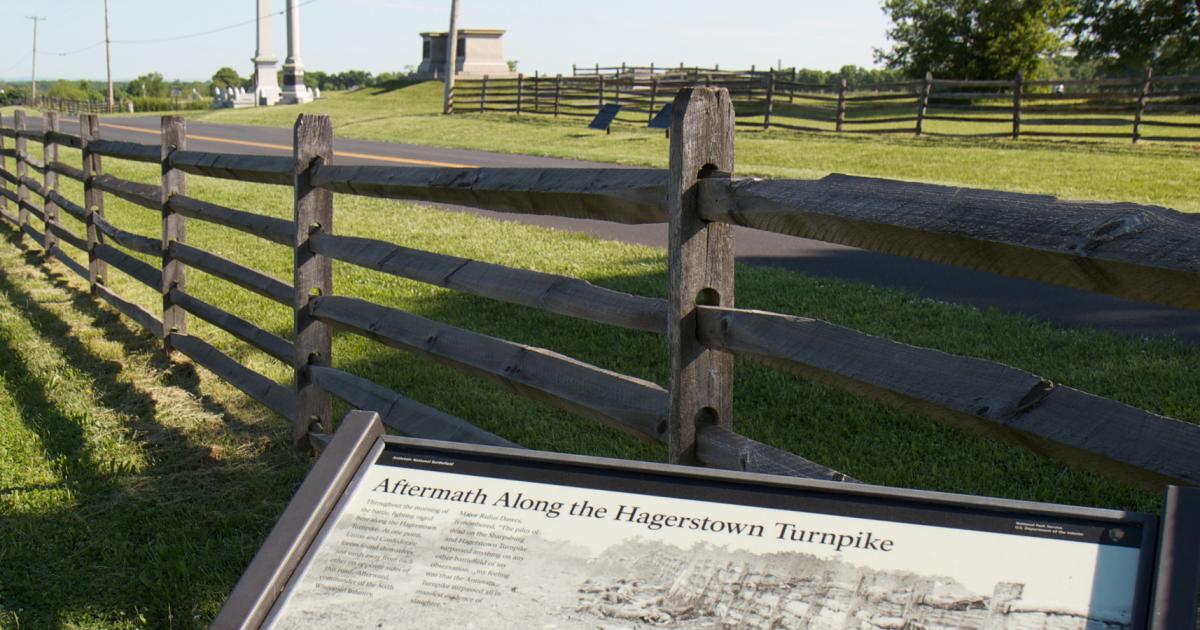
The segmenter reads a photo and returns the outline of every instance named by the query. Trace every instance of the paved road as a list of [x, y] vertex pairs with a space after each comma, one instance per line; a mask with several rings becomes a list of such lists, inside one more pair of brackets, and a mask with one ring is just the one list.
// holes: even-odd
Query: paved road
[[[1200, 343], [1200, 313], [1088, 293], [1082, 291], [804, 239], [738, 228], [736, 251], [739, 262], [779, 267], [819, 276], [835, 277], [908, 290], [926, 297], [1032, 316], [1063, 326], [1082, 326], [1141, 336], [1175, 335], [1190, 343]], [[338, 163], [484, 167], [616, 167], [612, 165], [558, 159], [335, 138], [335, 152]], [[239, 125], [217, 125], [188, 121], [189, 148], [200, 151], [291, 154], [291, 130]], [[456, 208], [492, 217], [590, 233], [602, 238], [660, 247], [667, 245], [666, 225], [623, 225], [587, 220], [507, 214], [463, 208]], [[150, 143], [159, 133], [158, 117], [116, 119], [101, 125], [104, 138]], [[40, 120], [30, 120], [31, 128], [38, 128]], [[65, 120], [64, 128], [71, 129], [73, 120]]]

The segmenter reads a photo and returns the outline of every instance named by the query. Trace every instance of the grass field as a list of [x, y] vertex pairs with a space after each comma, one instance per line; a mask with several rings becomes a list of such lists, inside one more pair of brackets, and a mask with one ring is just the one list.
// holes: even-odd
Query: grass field
[[[1126, 141], [1098, 141], [919, 138], [908, 136], [871, 137], [738, 129], [736, 171], [740, 175], [808, 179], [834, 172], [1054, 195], [1065, 198], [1128, 201], [1159, 204], [1184, 211], [1200, 211], [1200, 197], [1193, 192], [1200, 146], [1148, 142], [1134, 145]], [[290, 127], [299, 112], [327, 113], [333, 116], [336, 135], [360, 139], [479, 149], [665, 168], [668, 143], [661, 132], [633, 126], [616, 126], [611, 135], [586, 129], [584, 120], [495, 113], [440, 115], [440, 83], [423, 84], [365, 89], [350, 93], [328, 93], [327, 98], [302, 106], [182, 113], [190, 118], [212, 122]]]
[[[163, 358], [156, 342], [86, 296], [86, 287], [57, 262], [40, 263], [31, 242], [0, 227], [0, 612], [0, 627], [200, 627], [210, 621], [309, 464], [287, 447], [283, 421], [185, 360]], [[738, 362], [735, 412], [738, 431], [875, 483], [1078, 504], [1156, 511], [1159, 497], [1089, 474], [747, 362]], [[1200, 350], [1166, 339], [1139, 339], [1081, 330], [1061, 330], [1028, 319], [922, 299], [901, 292], [756, 267], [738, 267], [738, 306], [811, 316], [901, 341], [1004, 362], [1072, 386], [1185, 420], [1200, 421], [1200, 392], [1194, 373]], [[772, 133], [739, 134], [739, 166], [798, 177], [837, 171], [982, 185], [1029, 172], [1030, 186], [1057, 186], [1077, 197], [1136, 199], [1200, 211], [1194, 192], [1196, 156], [1183, 148], [1053, 143], [990, 143], [802, 137]], [[666, 257], [658, 250], [402, 203], [338, 195], [336, 231], [524, 268], [582, 277], [602, 286], [650, 296], [665, 295]], [[204, 113], [203, 120], [290, 125], [298, 110], [332, 112], [339, 134], [548, 154], [663, 165], [666, 147], [660, 135], [628, 128], [606, 137], [545, 120], [510, 122], [510, 117], [492, 115], [445, 118], [429, 111], [429, 84], [382, 93], [338, 94], [306, 107]], [[661, 449], [458, 374], [439, 365], [347, 336], [335, 340], [334, 364], [533, 448], [655, 460], [663, 459]], [[659, 337], [561, 318], [335, 263], [335, 293], [360, 297], [477, 331], [547, 348], [608, 368], [665, 384], [665, 346]], [[285, 279], [290, 278], [291, 251], [193, 220], [187, 238], [198, 246]], [[286, 337], [291, 332], [290, 310], [193, 270], [188, 291]], [[290, 219], [292, 190], [189, 176], [190, 196]], [[286, 384], [288, 368], [192, 317], [191, 329], [243, 363]], [[108, 218], [119, 227], [150, 236], [158, 235], [159, 215], [109, 197]], [[161, 306], [157, 293], [112, 270], [110, 286], [155, 312]], [[106, 160], [106, 170], [121, 177], [154, 183], [158, 167]], [[81, 202], [80, 185], [67, 181], [63, 193]], [[60, 160], [76, 165], [80, 153], [62, 149]], [[81, 235], [81, 225], [66, 217], [68, 228]]]

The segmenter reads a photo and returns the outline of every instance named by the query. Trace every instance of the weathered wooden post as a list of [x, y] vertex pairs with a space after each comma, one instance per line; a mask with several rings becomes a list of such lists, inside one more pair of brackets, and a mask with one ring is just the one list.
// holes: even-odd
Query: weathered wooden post
[[103, 174], [101, 156], [90, 149], [90, 141], [100, 139], [100, 125], [98, 116], [94, 114], [80, 115], [80, 135], [84, 184], [84, 202], [87, 215], [87, 237], [89, 268], [89, 288], [94, 296], [98, 286], [107, 284], [107, 264], [98, 257], [98, 247], [103, 241], [103, 236], [96, 224], [96, 219], [102, 219], [104, 215], [104, 193], [94, 186], [94, 179]]
[[43, 187], [45, 194], [43, 208], [45, 222], [44, 241], [44, 252], [46, 256], [51, 256], [58, 247], [58, 236], [55, 230], [59, 225], [59, 207], [51, 198], [51, 193], [58, 190], [58, 173], [51, 168], [51, 164], [58, 161], [58, 145], [52, 138], [51, 134], [59, 131], [58, 113], [54, 111], [47, 111], [44, 116], [43, 163], [44, 167], [43, 180]]
[[764, 121], [763, 126], [764, 130], [770, 129], [770, 121], [772, 112], [775, 89], [775, 77], [773, 72], [768, 72], [768, 84], [766, 93], [765, 104]]
[[13, 112], [15, 135], [15, 149], [16, 175], [18, 179], [17, 192], [18, 229], [22, 229], [28, 222], [29, 190], [23, 179], [28, 176], [28, 155], [27, 140], [23, 134], [27, 127], [25, 110], [17, 110]]
[[329, 394], [311, 380], [308, 365], [331, 367], [332, 333], [330, 326], [309, 315], [309, 303], [314, 298], [332, 293], [332, 260], [313, 252], [308, 239], [316, 233], [333, 233], [333, 205], [332, 192], [311, 186], [315, 168], [333, 161], [333, 137], [331, 120], [328, 116], [304, 114], [299, 117], [294, 127], [294, 219], [296, 234], [294, 244], [294, 354], [293, 365], [297, 402], [292, 435], [294, 444], [301, 446], [307, 444], [308, 431], [316, 425], [321, 432], [332, 433], [332, 401]]
[[1012, 89], [1013, 93], [1012, 135], [1013, 140], [1019, 139], [1021, 124], [1021, 116], [1022, 100], [1024, 84], [1022, 71], [1018, 70], [1015, 76]]
[[794, 103], [795, 96], [796, 90], [797, 76], [797, 69], [793, 66], [791, 69], [791, 76], [790, 80], [791, 84], [789, 92], [789, 103]]
[[171, 333], [187, 334], [187, 320], [185, 311], [179, 306], [173, 304], [169, 294], [172, 289], [186, 290], [186, 268], [182, 262], [174, 259], [169, 253], [170, 242], [186, 243], [186, 226], [185, 217], [172, 211], [169, 206], [171, 196], [185, 194], [185, 173], [172, 166], [170, 159], [175, 151], [186, 150], [186, 122], [179, 116], [164, 116], [161, 120], [161, 228], [162, 284], [161, 288], [163, 311], [163, 335], [164, 351], [172, 351], [170, 337]]
[[1137, 143], [1141, 136], [1140, 129], [1144, 112], [1151, 90], [1152, 72], [1152, 68], [1147, 68], [1145, 76], [1138, 96], [1132, 134], [1132, 142]]
[[555, 79], [554, 90], [554, 108], [553, 112], [554, 118], [558, 118], [560, 110], [561, 88], [562, 75], [558, 74]]
[[520, 115], [522, 112], [523, 86], [523, 74], [518, 74], [517, 81], [516, 115]]
[[482, 81], [479, 99], [479, 112], [482, 113], [485, 111], [485, 107], [486, 97], [489, 79], [489, 75], [484, 75]]
[[[7, 171], [7, 159], [4, 134], [0, 133], [0, 170]], [[0, 211], [7, 211], [8, 207], [7, 202], [7, 197], [0, 194]], [[0, 178], [0, 189], [7, 190], [7, 180]], [[2, 128], [2, 118], [0, 118], [0, 128]]]
[[847, 79], [842, 79], [839, 86], [837, 106], [835, 128], [835, 132], [842, 132], [845, 120], [846, 106]]
[[924, 122], [932, 88], [932, 74], [928, 71], [925, 76], [922, 94], [919, 101], [915, 131], [916, 136], [922, 135]]
[[696, 434], [698, 425], [713, 424], [729, 429], [732, 424], [733, 355], [707, 348], [699, 341], [696, 304], [734, 307], [734, 234], [730, 225], [702, 221], [697, 181], [707, 177], [728, 177], [734, 166], [734, 108], [727, 89], [690, 87], [680, 92], [674, 101], [670, 141], [670, 165], [668, 195], [669, 240], [668, 359], [669, 401], [667, 426], [669, 459], [673, 463], [696, 463]]
[[603, 107], [605, 104], [605, 83], [604, 78], [601, 74], [598, 78], [598, 103], [599, 107]]
[[541, 82], [539, 72], [535, 70], [535, 75], [533, 81], [534, 107], [533, 108], [534, 113], [540, 113], [540, 104]]
[[650, 98], [651, 98], [648, 116], [648, 124], [652, 121], [657, 111], [657, 100], [658, 82], [657, 78], [652, 78], [651, 85], [651, 91]]

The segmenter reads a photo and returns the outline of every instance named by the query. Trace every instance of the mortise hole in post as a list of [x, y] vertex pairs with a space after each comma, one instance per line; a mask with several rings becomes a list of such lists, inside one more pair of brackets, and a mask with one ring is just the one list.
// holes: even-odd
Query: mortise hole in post
[[309, 232], [312, 233], [319, 231], [323, 228], [320, 222], [312, 222], [308, 227]]
[[312, 287], [309, 291], [309, 297], [320, 297], [322, 294], [320, 287]]
[[718, 306], [720, 303], [720, 295], [718, 291], [710, 287], [706, 287], [696, 294], [695, 305], [714, 306]]
[[697, 412], [695, 422], [697, 426], [713, 426], [717, 425], [719, 419], [719, 415], [715, 408], [711, 407], [703, 407]]

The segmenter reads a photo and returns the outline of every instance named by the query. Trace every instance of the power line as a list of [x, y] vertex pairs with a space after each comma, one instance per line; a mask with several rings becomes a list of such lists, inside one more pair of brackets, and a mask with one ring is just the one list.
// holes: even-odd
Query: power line
[[25, 54], [5, 68], [0, 69], [0, 73], [6, 73], [16, 67], [25, 62], [32, 55], [29, 53], [25, 53]]
[[[167, 37], [133, 40], [124, 40], [112, 39], [110, 44], [139, 45], [170, 42], [201, 37], [230, 30], [251, 24], [262, 18], [285, 14], [287, 9], [264, 14], [255, 18], [204, 31]], [[82, 53], [106, 44], [102, 40], [78, 49], [60, 52], [47, 52], [39, 53], [45, 56], [68, 56]], [[319, 0], [306, 0], [297, 6], [307, 6]]]

